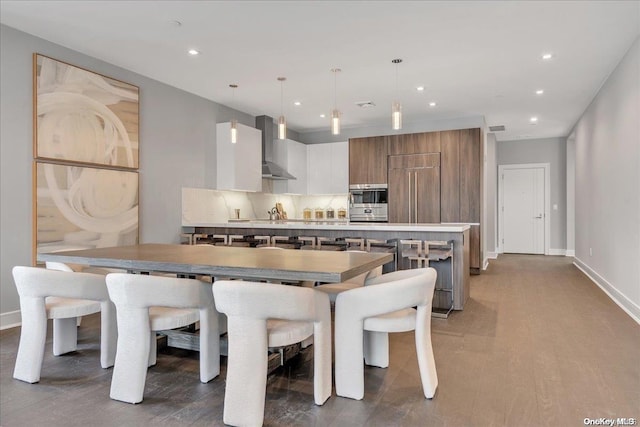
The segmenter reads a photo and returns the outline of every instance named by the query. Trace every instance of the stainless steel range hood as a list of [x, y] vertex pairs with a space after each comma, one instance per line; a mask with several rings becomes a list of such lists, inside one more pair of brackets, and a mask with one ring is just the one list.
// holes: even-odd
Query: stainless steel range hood
[[273, 162], [274, 146], [274, 123], [273, 118], [264, 115], [256, 117], [256, 128], [262, 130], [262, 177], [266, 179], [279, 180], [296, 180], [296, 178], [279, 165]]

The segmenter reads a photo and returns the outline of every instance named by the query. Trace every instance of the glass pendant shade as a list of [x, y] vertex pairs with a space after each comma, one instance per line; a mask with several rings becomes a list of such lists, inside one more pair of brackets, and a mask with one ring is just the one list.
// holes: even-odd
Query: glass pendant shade
[[333, 135], [339, 135], [340, 133], [340, 114], [339, 110], [335, 109], [331, 111], [331, 131]]
[[396, 101], [392, 103], [392, 126], [393, 130], [400, 130], [402, 127], [402, 108], [400, 103]]
[[237, 120], [232, 120], [231, 123], [230, 133], [231, 141], [233, 144], [237, 143]]
[[286, 126], [286, 121], [285, 116], [281, 115], [278, 120], [278, 139], [282, 140], [286, 139], [286, 135], [287, 131]]

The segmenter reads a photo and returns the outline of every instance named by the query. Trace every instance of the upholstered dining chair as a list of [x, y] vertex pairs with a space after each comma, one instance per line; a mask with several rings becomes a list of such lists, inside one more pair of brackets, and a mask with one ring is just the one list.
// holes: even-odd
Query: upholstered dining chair
[[389, 363], [388, 333], [415, 330], [416, 349], [421, 380], [425, 397], [430, 399], [434, 396], [438, 383], [437, 375], [431, 340], [431, 309], [437, 272], [432, 268], [419, 269], [395, 271], [367, 281], [367, 286], [342, 292], [337, 297], [335, 307], [335, 377], [336, 393], [340, 396], [359, 400], [364, 397], [364, 364], [385, 368]]
[[108, 295], [104, 276], [88, 273], [80, 273], [31, 267], [17, 266], [13, 268], [13, 275], [20, 299], [22, 326], [19, 346], [14, 373], [14, 378], [30, 383], [38, 382], [40, 378], [46, 339], [47, 319], [53, 319], [53, 354], [57, 356], [77, 350], [77, 317], [101, 312], [101, 336], [100, 361], [103, 369], [114, 365], [117, 335], [115, 308]]
[[297, 343], [313, 335], [314, 343], [314, 402], [320, 406], [331, 396], [331, 319], [328, 295], [309, 288], [247, 281], [219, 281], [212, 284], [217, 309], [228, 316], [228, 358], [223, 420], [227, 424], [238, 426], [262, 426], [264, 414], [268, 360], [268, 347], [280, 347]]
[[[344, 291], [361, 287], [365, 285], [366, 280], [382, 275], [382, 266], [379, 266], [374, 269], [347, 280], [345, 282], [324, 284], [316, 286], [315, 289], [324, 292], [328, 294], [332, 305], [335, 304], [336, 298], [339, 293]], [[348, 250], [347, 252], [367, 253], [366, 251], [356, 250]]]
[[217, 376], [220, 370], [220, 355], [218, 321], [218, 314], [215, 309], [210, 283], [192, 279], [116, 273], [107, 275], [106, 280], [109, 294], [116, 307], [119, 332], [115, 362], [110, 394], [111, 399], [132, 403], [138, 403], [142, 401], [148, 366], [156, 364], [156, 339], [154, 331], [173, 329], [200, 322], [200, 381], [204, 383], [208, 382]]

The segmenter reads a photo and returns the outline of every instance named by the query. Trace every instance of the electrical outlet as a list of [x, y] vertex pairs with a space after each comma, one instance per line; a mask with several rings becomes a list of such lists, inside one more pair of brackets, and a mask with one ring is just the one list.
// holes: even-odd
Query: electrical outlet
[[558, 210], [558, 206], [557, 204], [553, 204], [553, 206], [552, 206], [554, 211], [557, 211]]
[[589, 248], [589, 255], [592, 256], [593, 256], [593, 252], [592, 248]]

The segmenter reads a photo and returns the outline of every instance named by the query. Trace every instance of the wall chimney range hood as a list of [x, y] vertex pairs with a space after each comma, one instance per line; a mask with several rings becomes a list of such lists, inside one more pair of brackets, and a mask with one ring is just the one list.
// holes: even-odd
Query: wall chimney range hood
[[265, 115], [256, 117], [256, 128], [262, 131], [262, 178], [276, 180], [296, 180], [296, 177], [287, 172], [284, 168], [273, 162], [274, 150], [274, 123], [273, 118]]

